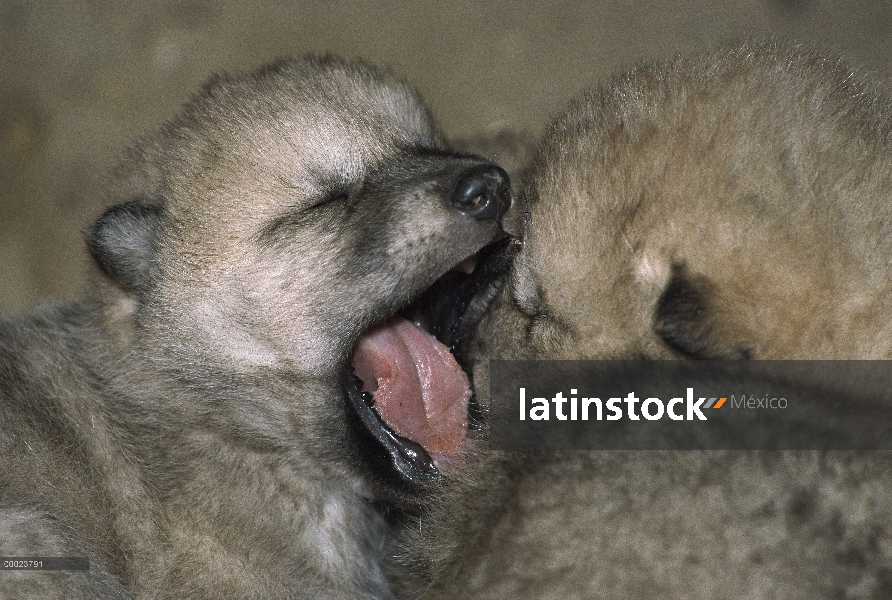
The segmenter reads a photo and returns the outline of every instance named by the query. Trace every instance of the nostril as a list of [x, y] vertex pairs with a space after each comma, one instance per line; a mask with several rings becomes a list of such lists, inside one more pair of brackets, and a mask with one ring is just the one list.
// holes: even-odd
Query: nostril
[[459, 210], [479, 220], [497, 219], [504, 215], [510, 206], [510, 179], [507, 173], [500, 167], [490, 164], [484, 164], [473, 167], [462, 174], [457, 183], [452, 196], [453, 203]]
[[463, 177], [457, 186], [455, 192], [453, 199], [460, 207], [473, 208], [477, 206], [482, 202], [486, 200], [486, 196], [490, 193], [487, 181], [476, 175], [473, 177]]

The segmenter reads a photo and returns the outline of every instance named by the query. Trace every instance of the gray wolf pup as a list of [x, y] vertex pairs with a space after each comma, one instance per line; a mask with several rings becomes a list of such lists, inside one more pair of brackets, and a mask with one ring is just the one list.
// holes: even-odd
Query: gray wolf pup
[[[503, 278], [504, 286], [484, 316], [472, 351], [475, 390], [486, 397], [489, 358], [580, 359], [752, 358], [757, 359], [892, 359], [892, 145], [892, 95], [878, 82], [853, 72], [841, 60], [776, 43], [724, 49], [694, 57], [638, 65], [576, 99], [549, 129], [521, 187], [523, 243]], [[892, 464], [886, 452], [665, 452], [647, 451], [528, 456], [485, 451], [448, 479], [404, 547], [423, 598], [862, 598], [892, 598]]]
[[[329, 56], [280, 61], [250, 74], [213, 78], [178, 116], [132, 150], [116, 174], [112, 206], [91, 226], [86, 239], [95, 264], [90, 294], [78, 303], [44, 308], [0, 325], [0, 547], [6, 557], [89, 557], [90, 571], [2, 571], [0, 596], [20, 598], [386, 598], [392, 595], [384, 561], [390, 524], [384, 508], [412, 504], [462, 446], [467, 424], [468, 380], [446, 347], [416, 325], [415, 320], [441, 331], [459, 332], [463, 318], [453, 302], [438, 301], [429, 290], [441, 276], [466, 277], [481, 249], [503, 236], [499, 221], [510, 205], [507, 174], [486, 160], [448, 150], [432, 117], [415, 93], [391, 74]], [[411, 304], [424, 295], [433, 315]]]

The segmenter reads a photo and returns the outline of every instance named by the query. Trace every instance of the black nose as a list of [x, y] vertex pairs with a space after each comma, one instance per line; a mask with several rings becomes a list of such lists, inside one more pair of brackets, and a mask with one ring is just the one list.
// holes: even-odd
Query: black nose
[[484, 164], [473, 167], [462, 174], [457, 183], [452, 195], [452, 201], [459, 210], [479, 220], [500, 219], [510, 207], [511, 203], [510, 190], [510, 179], [507, 173], [500, 167], [490, 164]]

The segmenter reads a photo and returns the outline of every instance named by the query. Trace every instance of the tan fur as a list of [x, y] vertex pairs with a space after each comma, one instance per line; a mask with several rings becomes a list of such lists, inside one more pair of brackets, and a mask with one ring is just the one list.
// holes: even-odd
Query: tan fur
[[468, 169], [494, 169], [486, 160], [449, 151], [421, 100], [391, 73], [330, 57], [283, 61], [246, 75], [216, 77], [160, 132], [133, 149], [116, 174], [115, 203], [90, 229], [87, 242], [98, 265], [85, 301], [46, 309], [0, 324], [0, 543], [5, 556], [89, 556], [89, 572], [1, 572], [0, 595], [11, 598], [391, 598], [386, 561], [389, 527], [381, 508], [411, 501], [411, 492], [381, 476], [389, 468], [352, 429], [344, 388], [350, 354], [359, 334], [404, 307], [447, 271], [501, 234], [497, 216], [473, 216], [456, 208], [452, 193]]
[[[551, 127], [535, 163], [527, 192], [531, 227], [518, 256], [511, 285], [515, 305], [544, 311], [525, 342], [544, 356], [574, 356], [574, 347], [585, 356], [672, 356], [654, 331], [654, 311], [676, 265], [683, 267], [688, 278], [702, 280], [709, 307], [703, 318], [716, 337], [703, 333], [704, 352], [717, 358], [741, 348], [753, 358], [889, 358], [892, 354], [892, 332], [886, 318], [892, 296], [886, 259], [891, 253], [889, 187], [892, 178], [887, 141], [892, 110], [885, 89], [833, 59], [777, 48], [745, 48], [662, 64], [645, 64], [580, 98]], [[578, 341], [555, 351], [569, 340], [558, 331], [572, 332]]]
[[[892, 299], [892, 149], [889, 144], [892, 98], [883, 86], [836, 60], [782, 44], [750, 45], [662, 63], [643, 63], [578, 98], [547, 132], [523, 188], [526, 215], [523, 243], [477, 336], [475, 389], [484, 398], [488, 387], [488, 358], [632, 358], [892, 359], [892, 332], [889, 317]], [[529, 456], [485, 452], [443, 488], [406, 543], [406, 559], [418, 577], [416, 593], [423, 598], [874, 598], [890, 598], [892, 563], [892, 466], [886, 453], [824, 452], [614, 452]]]

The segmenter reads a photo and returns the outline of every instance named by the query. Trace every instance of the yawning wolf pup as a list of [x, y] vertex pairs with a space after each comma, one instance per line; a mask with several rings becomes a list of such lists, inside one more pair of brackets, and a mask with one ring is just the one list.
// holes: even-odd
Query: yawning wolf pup
[[448, 270], [473, 271], [475, 254], [502, 235], [499, 221], [510, 203], [506, 173], [486, 160], [448, 151], [431, 116], [415, 93], [387, 72], [329, 57], [282, 61], [245, 76], [214, 78], [160, 133], [135, 147], [118, 173], [113, 205], [89, 229], [87, 244], [97, 266], [88, 298], [70, 305], [46, 308], [0, 325], [0, 548], [5, 557], [89, 557], [90, 571], [2, 571], [0, 595], [11, 598], [329, 598], [390, 597], [388, 576], [382, 565], [387, 529], [375, 501], [404, 501], [439, 476], [436, 465], [461, 447], [467, 424], [468, 381], [446, 348], [397, 312], [404, 312], [440, 330], [458, 330], [456, 309], [441, 310], [452, 323], [406, 308]]
[[[798, 49], [772, 44], [752, 45], [664, 63], [644, 63], [577, 99], [547, 132], [519, 195], [525, 218], [522, 246], [476, 336], [474, 385], [480, 397], [488, 390], [488, 359], [791, 358], [892, 359], [892, 138], [892, 96], [878, 83], [854, 73], [841, 62]], [[665, 452], [647, 451], [518, 456], [484, 452], [451, 477], [405, 543], [406, 555], [419, 579], [415, 593], [424, 598], [609, 598], [736, 599], [891, 598], [892, 590], [892, 462], [886, 452]]]

